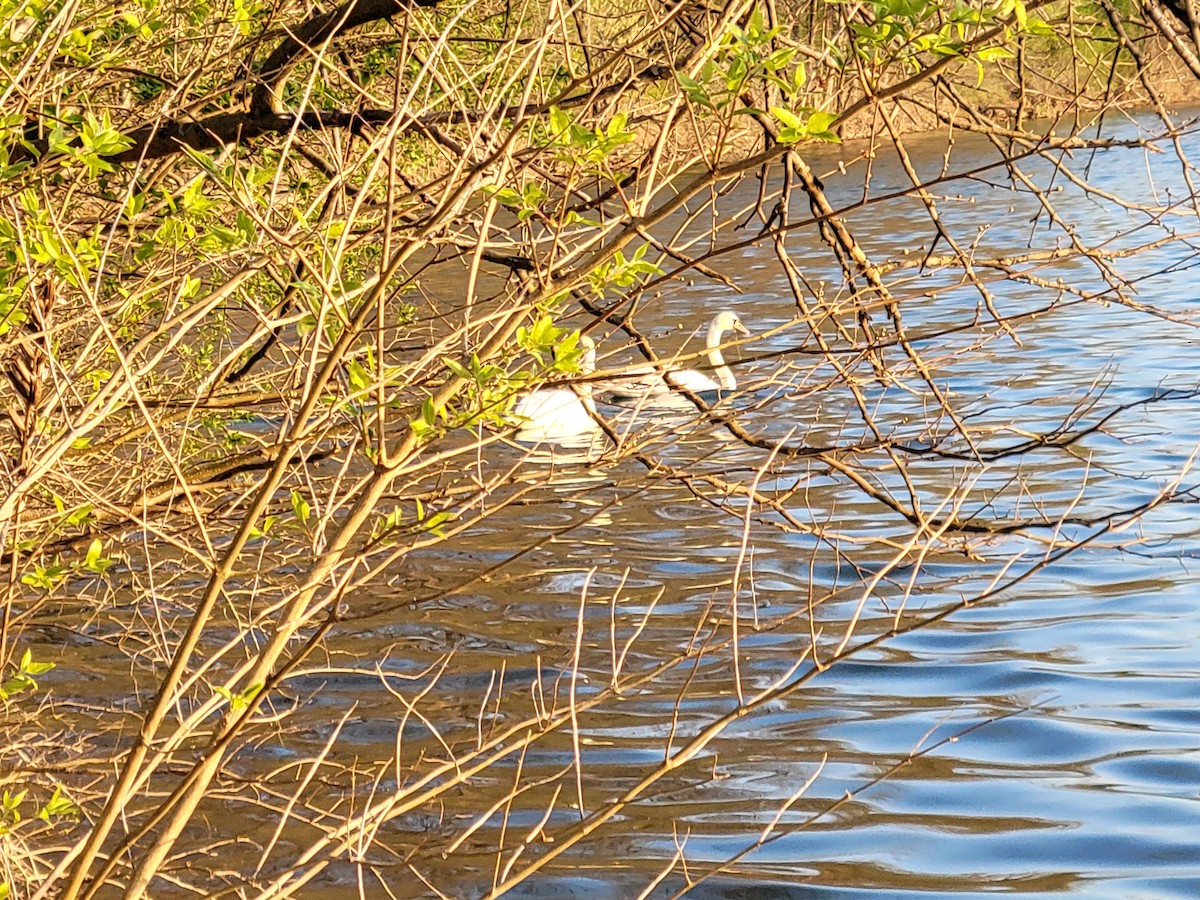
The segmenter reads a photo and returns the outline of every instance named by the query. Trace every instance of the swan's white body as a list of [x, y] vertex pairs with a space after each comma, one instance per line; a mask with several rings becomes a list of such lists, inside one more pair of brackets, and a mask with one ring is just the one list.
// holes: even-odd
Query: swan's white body
[[[536, 443], [545, 441], [560, 442], [590, 436], [599, 429], [594, 417], [595, 407], [591, 394], [591, 385], [585, 382], [578, 393], [568, 387], [537, 389], [519, 398], [513, 410], [513, 417], [519, 425], [516, 438], [521, 441]], [[584, 350], [580, 360], [580, 374], [589, 375], [595, 370], [595, 348], [592, 339], [585, 337], [580, 340]]]
[[518, 440], [529, 442], [554, 441], [577, 437], [594, 432], [598, 427], [586, 408], [592, 403], [590, 397], [583, 399], [568, 388], [542, 388], [521, 397], [514, 408], [514, 415], [520, 426], [516, 434]]
[[746, 336], [750, 333], [735, 312], [727, 309], [717, 314], [709, 325], [706, 340], [707, 356], [716, 379], [694, 369], [668, 369], [662, 374], [652, 366], [641, 366], [627, 370], [604, 389], [610, 398], [621, 400], [661, 397], [677, 393], [680, 388], [696, 394], [736, 390], [737, 384], [734, 374], [725, 362], [720, 347], [726, 333], [733, 331]]

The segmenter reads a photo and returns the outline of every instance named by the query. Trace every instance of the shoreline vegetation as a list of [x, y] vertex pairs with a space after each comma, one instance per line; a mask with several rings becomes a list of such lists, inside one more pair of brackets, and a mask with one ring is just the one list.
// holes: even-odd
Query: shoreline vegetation
[[[5, 0], [0, 25], [0, 538], [6, 577], [0, 631], [0, 899], [202, 896], [320, 896], [322, 879], [350, 871], [370, 889], [498, 897], [636, 822], [640, 800], [718, 777], [713, 749], [731, 725], [800, 693], [848, 659], [1020, 585], [1022, 579], [1187, 496], [1176, 479], [1118, 510], [1090, 510], [1091, 489], [1026, 483], [1020, 460], [1063, 453], [1123, 413], [1096, 388], [1050, 430], [975, 426], [982, 398], [951, 396], [940, 368], [956, 353], [984, 353], [1065, 304], [1101, 302], [1191, 325], [1189, 314], [1158, 307], [1121, 274], [1121, 262], [1165, 239], [1083, 238], [1027, 165], [1045, 165], [1107, 209], [1162, 217], [1199, 204], [1092, 190], [1070, 151], [1108, 145], [1095, 112], [1152, 109], [1163, 127], [1142, 141], [1186, 161], [1173, 108], [1200, 104], [1200, 31], [1186, 5], [1137, 0], [1068, 3], [1049, 0], [669, 3], [351, 0], [335, 7], [273, 0], [147, 0], [115, 5], [79, 0]], [[419, 672], [392, 656], [351, 659], [347, 640], [383, 618], [420, 634], [423, 611], [553, 560], [554, 540], [514, 528], [507, 552], [479, 561], [470, 541], [524, 504], [564, 497], [558, 541], [607, 512], [670, 488], [699, 510], [729, 511], [743, 543], [721, 601], [664, 659], [637, 652], [654, 618], [617, 615], [605, 641], [556, 625], [529, 654], [497, 662], [486, 687], [446, 688], [473, 665], [467, 640]], [[586, 342], [628, 348], [644, 371], [705, 365], [659, 326], [659, 298], [695, 280], [739, 292], [738, 253], [752, 245], [773, 268], [792, 320], [725, 345], [726, 355], [768, 370], [764, 399], [844, 398], [842, 424], [764, 434], [686, 390], [676, 397], [693, 433], [719, 433], [754, 462], [726, 471], [675, 459], [657, 440], [598, 417], [599, 455], [550, 464], [516, 440], [518, 399], [547, 383], [586, 393], [629, 366], [603, 354], [593, 375], [580, 369]], [[813, 149], [859, 139], [886, 147], [910, 182], [899, 191], [926, 212], [921, 266], [966, 293], [958, 327], [912, 329], [896, 281], [913, 262], [871, 257], [808, 163]], [[997, 260], [975, 254], [977, 234], [948, 227], [905, 142], [927, 132], [980, 134], [1001, 157], [1012, 189], [1034, 198], [1053, 240]], [[715, 657], [728, 663], [727, 704], [710, 706], [685, 736], [667, 716], [658, 758], [592, 792], [582, 722], [659, 689], [686, 700], [691, 668]], [[753, 579], [744, 559], [756, 528], [783, 529], [850, 580], [812, 588], [802, 608], [761, 618], [739, 606]], [[320, 735], [289, 723], [313, 711], [322, 682], [350, 672], [395, 705], [395, 749], [387, 759], [362, 759], [343, 733], [353, 711], [338, 708]], [[806, 644], [802, 658], [767, 684], [741, 678], [742, 641], [767, 630]], [[956, 598], [930, 560], [991, 560], [1006, 553], [993, 582]], [[1043, 277], [1041, 265], [1064, 258], [1084, 264], [1101, 289]], [[519, 761], [547, 747], [572, 760], [556, 774], [527, 775]], [[687, 869], [682, 850], [660, 873], [684, 888], [726, 864]], [[1037, 295], [1038, 313], [1008, 310], [1002, 294], [1012, 284]], [[912, 407], [894, 420], [877, 405], [878, 392], [903, 389]], [[431, 557], [463, 560], [460, 577], [433, 579], [420, 568]], [[863, 624], [863, 605], [886, 594], [891, 625]], [[869, 506], [876, 531], [845, 518], [843, 495]], [[999, 465], [1015, 467], [1004, 488], [975, 488]], [[799, 260], [789, 239], [816, 234], [820, 249]], [[587, 491], [562, 486], [573, 465], [595, 480]], [[933, 611], [906, 598], [949, 591]], [[750, 850], [774, 839], [756, 826], [744, 836]], [[968, 350], [953, 344], [962, 330], [979, 332]], [[936, 486], [921, 476], [929, 465], [946, 467]], [[564, 601], [587, 606], [589, 581]]]

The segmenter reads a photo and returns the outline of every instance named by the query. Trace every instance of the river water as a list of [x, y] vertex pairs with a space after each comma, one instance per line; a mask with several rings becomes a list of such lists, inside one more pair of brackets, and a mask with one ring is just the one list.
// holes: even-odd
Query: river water
[[[631, 809], [521, 889], [530, 896], [632, 897], [681, 849], [693, 876], [745, 850], [803, 783], [816, 779], [779, 822], [809, 824], [760, 848], [692, 891], [697, 897], [1019, 896], [1200, 897], [1200, 541], [1194, 507], [1168, 506], [1036, 572], [997, 597], [853, 657], [724, 731], [697, 767]], [[598, 685], [610, 670], [609, 629], [613, 589], [621, 584], [616, 619], [624, 631], [658, 598], [632, 654], [643, 667], [688, 647], [700, 622], [728, 609], [731, 581], [740, 578], [745, 625], [739, 676], [747, 686], [765, 686], [793, 666], [808, 648], [809, 626], [798, 613], [811, 595], [863, 577], [844, 570], [891, 558], [877, 548], [846, 548], [841, 559], [809, 537], [752, 522], [741, 567], [744, 504], [707, 508], [670, 482], [605, 508], [642, 470], [625, 464], [598, 477], [585, 469], [472, 534], [464, 550], [474, 567], [500, 561], [517, 533], [529, 537], [576, 525], [522, 560], [502, 578], [426, 609], [417, 624], [379, 624], [380, 634], [403, 636], [405, 653], [434, 634], [458, 648], [454, 695], [471, 708], [500, 664], [511, 683], [532, 679], [531, 657], [563, 667], [573, 652], [582, 591], [589, 584], [581, 668]], [[917, 346], [936, 364], [936, 378], [986, 447], [1013, 444], [1018, 435], [1051, 430], [1103, 385], [1090, 420], [1119, 405], [1165, 398], [1130, 410], [1067, 450], [1043, 451], [978, 467], [950, 460], [917, 460], [910, 476], [934, 498], [969, 473], [998, 511], [1052, 515], [1074, 502], [1080, 518], [1136, 506], [1185, 471], [1200, 439], [1199, 358], [1191, 326], [1117, 304], [1086, 301], [1016, 324], [1022, 345], [995, 333], [977, 350], [983, 328], [929, 338]], [[716, 651], [699, 665], [672, 672], [580, 720], [584, 803], [599, 804], [660, 759], [673, 726], [677, 743], [732, 707], [729, 652]], [[757, 435], [821, 444], [859, 429], [848, 391], [820, 387], [830, 371], [799, 354], [804, 330], [788, 328], [741, 348], [743, 357], [778, 352], [796, 367], [786, 388], [762, 389], [735, 403], [744, 426]], [[1067, 245], [1028, 192], [1014, 191], [1003, 168], [949, 181], [933, 189], [950, 232], [979, 259]], [[647, 302], [638, 323], [688, 332], [722, 307], [734, 308], [758, 335], [791, 321], [795, 307], [768, 246], [753, 245], [717, 262], [743, 293], [701, 280]], [[914, 580], [908, 607], [927, 611], [982, 590], [1016, 554], [1019, 568], [1046, 555], [1048, 530], [973, 544], [975, 553], [933, 552], [918, 571], [893, 574], [862, 609], [861, 634], [887, 630], [898, 588]], [[1195, 210], [1184, 204], [1165, 215], [1123, 210], [1070, 184], [1043, 160], [1023, 164], [1084, 243], [1127, 249], [1198, 230]], [[1098, 188], [1145, 205], [1176, 204], [1187, 195], [1176, 155], [1134, 147], [1077, 154], [1066, 162]], [[800, 520], [839, 528], [844, 536], [911, 533], [891, 514], [840, 482], [793, 463], [778, 470], [809, 485], [786, 504]], [[1133, 299], [1186, 319], [1197, 308], [1195, 245], [1183, 239], [1112, 263], [1137, 285]], [[910, 332], [931, 335], [974, 321], [979, 293], [937, 273], [906, 276], [896, 288]], [[865, 208], [847, 220], [875, 260], [910, 258], [928, 247], [932, 231], [922, 206], [908, 198]], [[708, 439], [657, 450], [665, 457], [746, 482], [764, 456], [707, 432]], [[927, 395], [869, 383], [863, 387], [880, 421], [918, 442], [930, 417]], [[840, 281], [812, 227], [789, 234], [787, 246], [811, 283]], [[1010, 316], [1051, 303], [1056, 290], [990, 277], [999, 312]], [[1093, 264], [1077, 260], [1031, 266], [1037, 278], [1099, 292], [1105, 287]], [[831, 153], [814, 158], [836, 208], [862, 197], [862, 165], [837, 176]], [[436, 884], [452, 895], [471, 895], [492, 879], [492, 865], [481, 836], [479, 869], [459, 868]], [[885, 149], [872, 166], [872, 197], [907, 188], [904, 172]], [[567, 741], [529, 753], [525, 775], [550, 777], [570, 759]], [[944, 163], [942, 138], [914, 141], [916, 165], [930, 176]], [[987, 147], [967, 139], [955, 147], [950, 170], [975, 168], [990, 158]], [[510, 815], [525, 828], [540, 819], [546, 792], [533, 790]], [[907, 756], [980, 723], [977, 729], [920, 756], [872, 788], [858, 789]], [[432, 583], [451, 578], [465, 560], [433, 556], [426, 563]], [[840, 629], [854, 600], [822, 607], [817, 627]], [[1154, 133], [1154, 120], [1105, 123], [1108, 137]], [[773, 360], [736, 367], [744, 384], [775, 371]], [[731, 205], [750, 199], [749, 183], [727, 198]], [[820, 812], [850, 791], [852, 799], [823, 816]], [[881, 454], [879, 481], [895, 481]], [[1194, 133], [1184, 145], [1200, 157]]]
[[[827, 656], [858, 611], [857, 636], [885, 634], [899, 617], [923, 615], [1006, 586], [939, 621], [864, 649], [729, 724], [702, 752], [514, 891], [519, 897], [635, 897], [680, 855], [693, 879], [745, 852], [766, 830], [773, 838], [692, 888], [694, 898], [1026, 897], [1197, 898], [1200, 886], [1200, 526], [1186, 497], [1102, 535], [1096, 517], [1137, 507], [1187, 472], [1200, 435], [1200, 345], [1188, 320], [1197, 310], [1196, 211], [1183, 203], [1165, 213], [1126, 210], [1074, 186], [1037, 157], [1022, 164], [1083, 242], [1116, 250], [1178, 239], [1111, 262], [1154, 311], [1066, 296], [1054, 310], [1014, 322], [1020, 345], [992, 325], [978, 293], [950, 271], [892, 272], [907, 327], [941, 387], [987, 451], [1051, 430], [1088, 402], [1077, 428], [1127, 404], [1104, 428], [1069, 445], [980, 463], [970, 457], [911, 457], [906, 465], [928, 511], [969, 483], [959, 515], [1053, 521], [1068, 508], [1080, 523], [991, 537], [948, 533], [944, 544], [886, 570], [913, 527], [814, 460], [775, 461], [757, 484], [764, 491], [798, 487], [782, 504], [799, 525], [828, 533], [825, 541], [709, 483], [706, 504], [676, 479], [649, 476], [637, 459], [594, 465], [568, 453], [526, 463], [531, 480], [555, 476], [447, 544], [409, 556], [389, 578], [346, 599], [355, 616], [330, 633], [328, 663], [289, 684], [305, 700], [268, 756], [239, 753], [246, 772], [308, 758], [344, 720], [334, 754], [360, 802], [396, 785], [373, 768], [394, 755], [399, 721], [410, 761], [532, 712], [538, 694], [600, 699], [565, 729], [492, 767], [447, 797], [388, 823], [381, 844], [408, 850], [422, 883], [397, 855], [371, 858], [396, 896], [481, 896], [497, 880], [494, 848], [528, 841], [527, 861], [555, 845], [553, 835], [603, 806], [737, 704], [736, 681], [745, 695], [810, 671], [813, 633]], [[735, 308], [757, 337], [728, 353], [747, 392], [730, 405], [751, 435], [818, 446], [867, 434], [849, 393], [815, 352], [768, 242], [714, 260], [742, 292], [707, 281], [665, 286], [639, 313], [638, 324], [674, 348], [719, 308]], [[1036, 200], [996, 167], [933, 187], [949, 231], [979, 259], [1067, 246]], [[1187, 196], [1178, 157], [1163, 143], [1078, 153], [1063, 162], [1099, 188], [1146, 206], [1175, 204]], [[650, 451], [689, 472], [749, 484], [767, 457], [713, 428], [637, 426]], [[934, 234], [923, 207], [909, 197], [850, 212], [850, 228], [875, 261], [919, 258]], [[915, 372], [887, 385], [863, 376], [860, 387], [885, 431], [918, 448], [948, 430]], [[1096, 265], [1080, 258], [1021, 265], [1043, 284], [985, 274], [1001, 315], [1025, 314], [1059, 300], [1056, 279], [1085, 292], [1105, 288]], [[835, 293], [841, 277], [812, 226], [789, 232], [787, 247], [811, 285]], [[811, 158], [837, 207], [862, 198], [864, 164], [838, 175], [835, 161], [861, 148], [823, 148]], [[602, 696], [620, 652], [625, 675], [648, 670], [709, 640], [712, 648], [616, 695]], [[361, 869], [346, 861], [327, 870], [303, 896], [358, 896]], [[883, 147], [870, 173], [872, 197], [908, 188], [903, 169]], [[106, 656], [77, 649], [47, 681], [61, 694], [82, 671], [94, 676]], [[937, 174], [946, 158], [944, 138], [918, 138], [909, 144], [922, 174]], [[494, 444], [471, 463], [484, 475], [515, 463], [525, 448]], [[974, 170], [993, 158], [984, 144], [960, 138], [948, 168]], [[886, 453], [856, 456], [886, 489], [902, 484]], [[239, 821], [248, 839], [266, 842], [275, 820], [253, 807]], [[597, 331], [606, 367], [635, 359], [617, 335]], [[516, 783], [528, 785], [459, 845], [450, 844]], [[1105, 122], [1109, 138], [1157, 132], [1149, 118]], [[732, 584], [737, 581], [740, 630], [736, 672], [728, 641]], [[687, 884], [679, 863], [654, 890], [667, 897]], [[420, 708], [441, 738], [403, 712], [423, 689]], [[732, 209], [754, 197], [749, 181], [724, 199]], [[1052, 562], [1055, 551], [1096, 532], [1095, 539]], [[302, 845], [310, 834], [294, 825], [282, 844]], [[1191, 132], [1182, 143], [1200, 158], [1200, 136]], [[513, 551], [541, 537], [539, 546], [512, 562]], [[368, 874], [364, 895], [386, 896]], [[809, 601], [845, 589], [810, 612]]]

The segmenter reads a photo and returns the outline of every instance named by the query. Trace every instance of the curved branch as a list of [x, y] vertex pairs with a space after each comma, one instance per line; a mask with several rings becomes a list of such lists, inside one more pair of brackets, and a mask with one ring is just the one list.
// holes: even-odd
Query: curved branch
[[[258, 70], [258, 83], [250, 100], [250, 115], [257, 118], [267, 117], [278, 112], [275, 102], [277, 87], [306, 54], [316, 54], [320, 46], [345, 32], [375, 21], [389, 19], [409, 6], [409, 0], [349, 0], [333, 10], [316, 14], [289, 32], [289, 36], [280, 43]], [[412, 4], [421, 7], [434, 7], [442, 0], [411, 0]]]
[[[122, 163], [161, 158], [178, 153], [185, 147], [198, 151], [210, 150], [263, 135], [285, 133], [294, 128], [305, 130], [358, 128], [364, 125], [387, 121], [393, 113], [387, 110], [365, 110], [354, 112], [321, 112], [287, 113], [277, 108], [278, 88], [291, 70], [308, 54], [316, 55], [321, 45], [348, 31], [376, 21], [388, 19], [412, 6], [433, 8], [442, 0], [348, 0], [333, 10], [316, 14], [290, 31], [259, 68], [248, 109], [219, 113], [199, 119], [171, 120], [144, 125], [128, 133], [132, 146], [121, 153], [106, 157], [109, 162]], [[49, 150], [49, 140], [30, 136], [23, 144], [8, 149], [13, 162], [43, 157]]]
[[384, 123], [394, 115], [391, 110], [362, 110], [355, 112], [329, 112], [309, 111], [301, 114], [275, 113], [257, 115], [252, 112], [223, 113], [190, 122], [170, 122], [143, 126], [126, 135], [134, 142], [131, 148], [107, 159], [121, 163], [132, 162], [142, 159], [155, 159], [179, 153], [184, 146], [200, 152], [244, 141], [266, 134], [284, 134], [295, 128], [307, 131], [330, 129], [348, 129], [355, 131], [366, 125]]
[[[180, 153], [185, 147], [200, 152], [242, 142], [267, 134], [284, 134], [295, 128], [306, 131], [330, 129], [348, 129], [356, 131], [366, 125], [380, 124], [392, 118], [392, 111], [371, 109], [354, 112], [329, 112], [309, 111], [301, 114], [271, 113], [260, 115], [240, 111], [215, 114], [198, 120], [157, 122], [136, 128], [126, 135], [133, 143], [128, 149], [104, 158], [111, 163], [126, 163], [162, 158]], [[44, 157], [49, 151], [49, 141], [44, 139], [34, 139], [10, 149], [11, 159], [15, 162]]]

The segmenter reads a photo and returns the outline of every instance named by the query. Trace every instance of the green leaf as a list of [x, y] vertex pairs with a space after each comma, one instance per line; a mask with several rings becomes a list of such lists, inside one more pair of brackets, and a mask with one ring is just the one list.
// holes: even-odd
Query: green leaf
[[422, 521], [422, 526], [429, 532], [439, 537], [443, 537], [445, 532], [439, 527], [451, 518], [451, 513], [444, 511], [440, 511]]
[[243, 210], [239, 210], [236, 220], [236, 224], [237, 230], [245, 243], [250, 243], [254, 241], [257, 235], [257, 225], [253, 219]]
[[293, 512], [297, 520], [306, 525], [311, 513], [311, 506], [303, 496], [294, 489], [291, 493], [291, 504]]
[[105, 161], [101, 157], [116, 155], [133, 146], [133, 141], [112, 127], [110, 114], [106, 110], [99, 120], [90, 112], [85, 115], [79, 137], [80, 146], [76, 151], [76, 158], [85, 165], [90, 175], [94, 178], [100, 171], [114, 171], [113, 166]]
[[35, 564], [33, 572], [24, 574], [21, 579], [22, 583], [30, 586], [40, 588], [48, 592], [53, 590], [66, 574], [68, 568], [58, 563], [45, 567]]
[[[94, 508], [93, 504], [88, 503], [74, 510], [64, 518], [64, 524], [71, 527], [79, 527], [89, 522], [93, 517], [93, 512]], [[88, 446], [84, 443], [84, 447]]]
[[123, 209], [123, 215], [128, 220], [132, 219], [145, 208], [146, 202], [146, 198], [145, 194], [138, 193], [130, 196], [127, 200]]
[[474, 373], [458, 362], [448, 357], [443, 357], [443, 362], [452, 373], [457, 377], [461, 379], [470, 381], [475, 379]]
[[1028, 14], [1023, 0], [1014, 0], [1013, 9], [1017, 22], [1018, 28], [1022, 30], [1026, 28], [1028, 21]]
[[549, 113], [551, 130], [554, 137], [558, 140], [563, 140], [566, 138], [572, 123], [568, 114], [556, 106], [550, 109]]
[[59, 784], [51, 797], [41, 808], [37, 813], [37, 817], [48, 824], [55, 818], [78, 815], [78, 809], [70, 800], [62, 796], [62, 788]]
[[135, 259], [139, 262], [145, 262], [154, 256], [158, 248], [158, 243], [154, 240], [146, 240], [138, 244], [134, 253]]
[[1043, 19], [1036, 17], [1029, 17], [1026, 22], [1025, 29], [1026, 33], [1033, 35], [1049, 37], [1057, 37], [1057, 32]]
[[798, 61], [792, 77], [792, 85], [795, 92], [798, 92], [803, 87], [807, 80], [807, 74], [804, 60]]
[[278, 520], [278, 516], [274, 515], [268, 515], [263, 519], [263, 524], [261, 528], [252, 525], [250, 529], [250, 536], [254, 539], [266, 538], [274, 524]]
[[517, 208], [523, 205], [523, 196], [514, 189], [506, 187], [503, 188], [493, 185], [484, 187], [484, 191], [504, 206]]
[[378, 534], [381, 534], [401, 528], [403, 524], [402, 510], [397, 506], [389, 513], [378, 521], [376, 530]]
[[577, 361], [581, 351], [579, 344], [581, 336], [579, 332], [575, 331], [567, 335], [554, 347], [553, 352], [556, 368], [572, 372], [577, 370]]
[[260, 693], [264, 686], [262, 682], [251, 685], [237, 694], [222, 686], [214, 686], [214, 691], [228, 701], [232, 710], [237, 711], [247, 708], [256, 696]]
[[372, 379], [367, 371], [357, 359], [352, 359], [348, 366], [348, 377], [353, 394], [362, 394], [368, 391], [371, 385]]
[[819, 134], [829, 132], [831, 124], [837, 119], [837, 114], [833, 113], [817, 111], [813, 113], [809, 118], [807, 124], [807, 129], [810, 133]]
[[782, 48], [772, 53], [764, 62], [764, 64], [768, 71], [777, 71], [784, 68], [790, 62], [797, 52], [795, 48]]
[[103, 551], [103, 545], [98, 537], [90, 543], [83, 565], [86, 570], [102, 575], [114, 564], [114, 560], [107, 558], [102, 555]]
[[183, 279], [179, 292], [179, 296], [181, 300], [185, 300], [190, 299], [198, 295], [202, 284], [201, 279], [184, 274]]
[[980, 60], [984, 62], [992, 62], [993, 60], [1015, 58], [1015, 54], [1006, 48], [997, 46], [980, 49], [974, 55]]
[[771, 114], [784, 125], [789, 128], [800, 130], [803, 129], [803, 124], [799, 116], [787, 109], [782, 107], [772, 106], [770, 109]]

